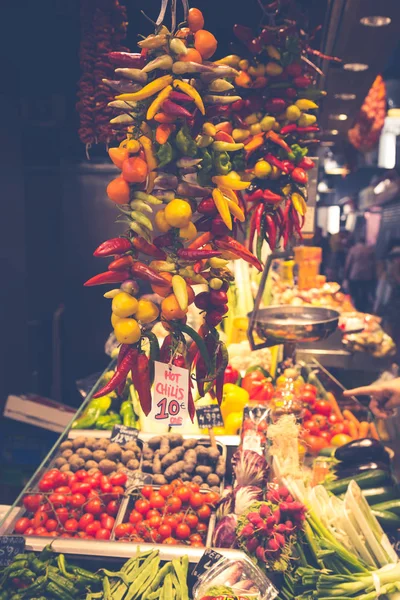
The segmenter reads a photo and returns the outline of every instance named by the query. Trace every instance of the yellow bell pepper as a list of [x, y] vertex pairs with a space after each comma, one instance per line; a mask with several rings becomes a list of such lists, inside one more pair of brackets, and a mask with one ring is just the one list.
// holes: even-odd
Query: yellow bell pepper
[[232, 231], [232, 219], [227, 200], [220, 190], [218, 188], [214, 188], [212, 192], [212, 197], [214, 201], [216, 207], [225, 225]]
[[154, 186], [154, 182], [157, 175], [154, 171], [158, 165], [155, 155], [151, 139], [145, 136], [141, 136], [139, 139], [144, 151], [149, 172], [148, 177], [147, 183], [146, 192], [149, 193], [153, 190]]
[[193, 99], [197, 108], [199, 109], [202, 115], [205, 115], [205, 109], [202, 98], [195, 88], [191, 85], [186, 82], [177, 79], [173, 82], [173, 86], [176, 87]]
[[171, 85], [169, 85], [163, 89], [149, 107], [146, 115], [146, 119], [149, 120], [153, 119], [155, 115], [158, 111], [163, 103], [168, 97], [173, 89]]
[[232, 412], [228, 414], [224, 422], [225, 435], [238, 435], [242, 426], [243, 420], [243, 412]]
[[166, 87], [172, 83], [173, 79], [172, 75], [166, 75], [156, 79], [145, 86], [137, 92], [123, 94], [116, 96], [116, 100], [135, 101], [140, 101], [148, 98], [152, 96]]
[[221, 405], [221, 412], [225, 422], [228, 415], [236, 412], [242, 414], [243, 409], [249, 402], [249, 393], [244, 389], [234, 384], [226, 383], [223, 387], [223, 399]]

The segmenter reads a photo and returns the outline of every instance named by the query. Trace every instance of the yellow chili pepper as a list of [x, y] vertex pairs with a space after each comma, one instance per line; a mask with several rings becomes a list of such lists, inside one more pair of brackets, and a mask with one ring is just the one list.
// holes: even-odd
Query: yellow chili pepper
[[300, 194], [295, 192], [291, 196], [291, 200], [294, 207], [297, 212], [302, 216], [304, 216], [307, 209], [304, 199]]
[[222, 152], [224, 151], [231, 152], [235, 151], [240, 150], [244, 147], [243, 143], [238, 143], [219, 141], [215, 141], [212, 145], [213, 150]]
[[318, 105], [314, 102], [308, 99], [302, 98], [303, 99], [298, 99], [295, 103], [295, 104], [301, 111], [305, 111], [318, 108]]
[[272, 76], [276, 76], [281, 75], [283, 71], [283, 67], [282, 66], [278, 64], [273, 62], [269, 62], [266, 66], [266, 71], [265, 69], [266, 74]]
[[300, 117], [297, 122], [300, 127], [307, 127], [312, 125], [316, 123], [317, 117], [314, 115], [303, 113]]
[[154, 101], [152, 102], [147, 111], [146, 117], [147, 121], [153, 119], [155, 115], [158, 111], [163, 103], [168, 97], [173, 89], [171, 85], [167, 85], [158, 95]]
[[143, 148], [145, 155], [147, 164], [149, 171], [147, 183], [146, 192], [149, 193], [153, 190], [154, 186], [154, 182], [157, 175], [154, 171], [158, 165], [157, 160], [154, 153], [153, 144], [150, 138], [145, 136], [140, 136], [139, 140]]
[[241, 208], [238, 205], [228, 198], [225, 198], [227, 202], [228, 206], [229, 209], [232, 215], [237, 218], [240, 222], [244, 222], [245, 220], [245, 215]]
[[227, 200], [220, 190], [218, 188], [214, 188], [212, 192], [212, 197], [214, 201], [216, 207], [225, 225], [232, 231], [232, 219]]
[[141, 48], [146, 48], [151, 49], [158, 48], [162, 46], [167, 45], [167, 38], [165, 34], [160, 34], [156, 35], [150, 35], [146, 38], [143, 40], [138, 42], [138, 46]]
[[268, 45], [266, 48], [267, 52], [269, 57], [274, 59], [276, 60], [280, 60], [281, 56], [281, 55], [279, 51], [276, 47], [272, 45]]
[[175, 294], [178, 304], [182, 311], [186, 311], [188, 307], [188, 296], [187, 285], [185, 279], [180, 275], [174, 275], [172, 278], [172, 283], [173, 293]]
[[207, 122], [203, 124], [202, 129], [203, 133], [208, 136], [212, 136], [214, 137], [216, 135], [217, 131], [215, 127], [212, 123], [208, 122]]
[[236, 204], [240, 203], [239, 202], [237, 197], [235, 193], [232, 189], [223, 186], [219, 186], [219, 188], [224, 195], [230, 200]]
[[246, 182], [242, 181], [238, 173], [231, 171], [228, 175], [224, 175], [214, 176], [212, 180], [218, 187], [223, 186], [221, 187], [226, 187], [233, 190], [243, 190], [248, 188], [251, 182]]
[[200, 110], [201, 114], [205, 115], [205, 109], [202, 98], [195, 88], [186, 82], [175, 79], [172, 86], [176, 87], [193, 99], [197, 108]]
[[140, 90], [138, 92], [122, 94], [118, 96], [116, 96], [116, 100], [135, 101], [139, 101], [143, 100], [152, 96], [166, 87], [172, 83], [173, 79], [172, 75], [166, 75], [156, 79], [145, 86]]
[[244, 142], [250, 135], [250, 130], [248, 129], [242, 129], [237, 128], [233, 129], [232, 134], [233, 139], [237, 142]]

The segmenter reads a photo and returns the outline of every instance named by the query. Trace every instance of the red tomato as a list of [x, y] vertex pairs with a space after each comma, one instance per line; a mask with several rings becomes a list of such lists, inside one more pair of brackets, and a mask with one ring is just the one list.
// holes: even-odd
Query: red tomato
[[84, 483], [86, 486], [86, 484], [90, 486], [91, 490], [99, 487], [99, 479], [92, 476], [90, 477], [88, 477], [85, 482], [81, 482]]
[[316, 394], [313, 394], [315, 393], [309, 391], [303, 390], [300, 394], [300, 400], [310, 407], [314, 407], [316, 400]]
[[314, 396], [317, 396], [318, 391], [316, 387], [314, 385], [307, 383], [302, 387], [303, 392], [304, 391], [310, 392], [314, 394]]
[[158, 531], [159, 534], [163, 540], [171, 536], [172, 530], [171, 526], [167, 524], [164, 523], [159, 526]]
[[350, 433], [349, 426], [349, 422], [348, 420], [344, 420], [343, 422], [344, 428], [343, 433], [348, 434]]
[[46, 522], [45, 527], [48, 532], [56, 531], [58, 527], [58, 522], [54, 519], [48, 519]]
[[194, 492], [199, 492], [200, 488], [201, 487], [197, 484], [192, 482], [189, 482], [187, 485], [193, 493]]
[[88, 499], [99, 498], [99, 491], [96, 490], [92, 488], [89, 493], [87, 497]]
[[37, 494], [33, 494], [35, 495], [28, 495], [24, 497], [23, 501], [24, 507], [28, 510], [32, 512], [35, 512], [39, 507], [43, 501], [43, 495]]
[[70, 503], [70, 505], [74, 508], [79, 508], [84, 505], [86, 501], [86, 497], [82, 494], [80, 493], [76, 493], [71, 496]]
[[116, 517], [115, 516], [117, 515], [119, 508], [119, 503], [116, 501], [118, 500], [112, 500], [107, 504], [106, 511], [109, 515]]
[[78, 479], [75, 473], [71, 473], [73, 474], [68, 475], [67, 481], [67, 485], [71, 487], [72, 485], [78, 481]]
[[117, 499], [122, 496], [124, 495], [125, 491], [123, 487], [121, 486], [115, 485], [117, 486], [112, 486], [111, 494], [112, 498]]
[[184, 523], [179, 523], [176, 529], [175, 534], [178, 539], [183, 540], [188, 538], [190, 534], [190, 529], [188, 525]]
[[319, 400], [314, 404], [314, 409], [318, 414], [323, 415], [327, 417], [331, 414], [332, 410], [332, 407], [329, 401], [325, 400]]
[[79, 469], [81, 470], [76, 471], [75, 475], [78, 481], [84, 481], [87, 479], [88, 475], [87, 471], [83, 469]]
[[143, 519], [143, 515], [135, 509], [133, 510], [132, 510], [129, 517], [129, 521], [131, 524], [135, 524], [141, 522]]
[[147, 513], [150, 508], [150, 503], [148, 500], [140, 499], [135, 502], [135, 508], [139, 513], [143, 515]]
[[32, 519], [32, 526], [36, 529], [39, 527], [44, 526], [47, 520], [48, 520], [48, 516], [47, 513], [42, 511], [38, 510]]
[[25, 530], [24, 535], [29, 536], [34, 535], [34, 531], [35, 531], [33, 527], [31, 526], [29, 527]]
[[156, 543], [158, 543], [162, 541], [162, 538], [157, 529], [151, 529], [148, 531], [148, 535], [149, 541]]
[[173, 481], [172, 479], [171, 485], [174, 489], [175, 488], [183, 484], [182, 480], [180, 479], [174, 479]]
[[208, 527], [205, 523], [201, 523], [201, 522], [197, 525], [197, 527], [196, 529], [198, 533], [206, 533], [208, 529]]
[[220, 495], [217, 493], [213, 491], [211, 491], [207, 494], [206, 503], [213, 507], [215, 507], [220, 498]]
[[201, 521], [206, 521], [210, 518], [211, 512], [211, 510], [209, 506], [207, 505], [202, 505], [197, 511], [197, 515]]
[[100, 483], [100, 488], [103, 493], [108, 494], [112, 492], [113, 487], [108, 478], [109, 477], [103, 477], [101, 478]]
[[158, 529], [162, 522], [161, 516], [152, 516], [149, 520], [149, 524], [151, 528]]
[[115, 529], [115, 534], [116, 538], [121, 539], [119, 538], [129, 537], [133, 531], [133, 526], [129, 523], [122, 523], [118, 525], [117, 525]]
[[149, 499], [153, 492], [153, 486], [149, 485], [146, 485], [142, 488], [141, 493], [143, 497], [144, 495], [144, 498]]
[[40, 491], [46, 492], [50, 491], [55, 487], [55, 483], [54, 479], [50, 478], [42, 478], [39, 483], [39, 487]]
[[78, 524], [79, 529], [85, 531], [86, 531], [86, 527], [90, 524], [94, 522], [94, 518], [93, 514], [90, 513], [86, 513], [80, 517]]
[[92, 498], [86, 505], [84, 509], [86, 513], [90, 513], [94, 515], [98, 515], [102, 512], [102, 508], [103, 508], [101, 500], [97, 498]]
[[57, 508], [60, 507], [65, 506], [67, 503], [67, 497], [63, 494], [58, 494], [54, 493], [50, 495], [48, 499], [51, 504], [52, 505]]
[[200, 547], [204, 548], [204, 543], [202, 542], [190, 542], [190, 546], [193, 547]]
[[48, 517], [53, 511], [53, 509], [51, 505], [47, 502], [45, 502], [45, 503], [40, 506], [39, 505], [38, 511], [48, 513]]
[[68, 509], [65, 507], [59, 507], [61, 508], [57, 508], [55, 512], [57, 517], [61, 524], [64, 524], [67, 519], [68, 519], [69, 513]]
[[115, 521], [115, 520], [112, 516], [106, 515], [104, 515], [101, 519], [101, 523], [102, 527], [111, 531], [114, 525]]
[[329, 442], [332, 436], [331, 432], [329, 431], [321, 431], [319, 437], [320, 437], [328, 441]]
[[110, 476], [109, 480], [112, 485], [124, 486], [128, 478], [126, 473], [122, 471], [119, 471]]
[[309, 452], [313, 454], [317, 454], [321, 449], [326, 447], [329, 445], [327, 441], [325, 439], [311, 435], [309, 435], [305, 437], [305, 441]]
[[176, 539], [172, 537], [169, 537], [163, 540], [163, 544], [170, 545], [177, 545], [179, 543]]
[[201, 542], [202, 544], [202, 536], [199, 534], [192, 534], [189, 539], [190, 539], [191, 542]]
[[101, 527], [101, 526], [100, 522], [95, 520], [94, 522], [88, 524], [85, 530], [88, 535], [92, 535], [94, 536]]
[[84, 482], [77, 482], [72, 485], [71, 488], [72, 493], [77, 493], [82, 494], [86, 496], [88, 495], [92, 488], [91, 484], [86, 481]]
[[334, 413], [331, 413], [328, 418], [328, 420], [329, 424], [334, 425], [338, 423], [343, 421], [344, 420]]
[[191, 494], [191, 495], [189, 503], [192, 508], [197, 508], [203, 505], [205, 500], [205, 496], [199, 492], [195, 492]]
[[303, 412], [303, 421], [307, 421], [307, 420], [311, 419], [312, 415], [312, 412], [308, 409], [306, 408]]
[[43, 536], [48, 536], [49, 534], [45, 527], [41, 526], [34, 530], [34, 535]]
[[182, 502], [179, 497], [174, 496], [172, 496], [167, 499], [166, 505], [167, 507], [167, 513], [175, 513], [179, 512], [182, 506]]
[[32, 526], [31, 520], [25, 517], [18, 519], [15, 524], [14, 529], [15, 533], [22, 534], [29, 528], [33, 527]]
[[78, 529], [78, 522], [75, 518], [71, 518], [66, 521], [64, 525], [64, 529], [69, 532], [76, 532]]
[[181, 502], [188, 502], [190, 498], [191, 494], [191, 490], [186, 486], [179, 486], [175, 491], [175, 495], [183, 501]]
[[68, 496], [70, 495], [72, 490], [71, 489], [69, 486], [63, 486], [65, 485], [55, 488], [54, 493], [56, 493], [63, 494]]
[[159, 510], [155, 509], [150, 509], [146, 514], [146, 520], [149, 520], [151, 517], [156, 516], [161, 516], [161, 514]]
[[331, 426], [330, 429], [331, 437], [335, 436], [336, 435], [344, 434], [345, 432], [345, 426], [343, 422], [337, 422], [337, 423]]
[[169, 484], [165, 484], [161, 486], [159, 490], [159, 494], [161, 495], [165, 498], [173, 494], [173, 486]]
[[164, 507], [165, 503], [165, 499], [162, 495], [157, 492], [155, 492], [150, 496], [149, 500], [151, 508], [160, 508]]
[[178, 522], [176, 518], [176, 516], [168, 515], [163, 519], [163, 523], [169, 526], [170, 526], [173, 531], [175, 530], [178, 524]]
[[185, 516], [184, 521], [187, 525], [188, 524], [191, 529], [194, 529], [197, 525], [199, 521], [199, 520], [198, 516], [192, 513], [189, 513]]
[[185, 515], [185, 513], [183, 512], [177, 512], [179, 513], [175, 513], [174, 516], [177, 522], [177, 524], [183, 522]]
[[106, 540], [110, 539], [111, 534], [110, 530], [109, 530], [105, 528], [101, 528], [96, 532], [95, 539], [102, 540]]

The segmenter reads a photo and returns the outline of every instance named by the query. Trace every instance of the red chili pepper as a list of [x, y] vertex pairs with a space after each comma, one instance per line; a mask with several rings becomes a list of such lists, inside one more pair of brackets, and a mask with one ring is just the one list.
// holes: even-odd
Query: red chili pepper
[[289, 133], [293, 132], [297, 130], [297, 125], [293, 123], [292, 123], [282, 127], [280, 131], [281, 135], [285, 135]]
[[295, 166], [290, 160], [286, 159], [287, 160], [283, 160], [282, 163], [286, 168], [288, 173], [290, 173], [294, 170]]
[[106, 55], [111, 63], [119, 66], [120, 67], [126, 67], [135, 68], [139, 69], [143, 67], [143, 60], [140, 53], [118, 52], [110, 52]]
[[178, 258], [187, 261], [196, 261], [204, 259], [207, 259], [215, 257], [218, 257], [222, 254], [218, 251], [214, 250], [202, 249], [184, 248], [178, 250], [177, 253]]
[[290, 174], [292, 179], [297, 183], [304, 185], [308, 182], [308, 178], [307, 174], [302, 168], [296, 167]]
[[156, 237], [153, 241], [154, 245], [158, 248], [167, 247], [173, 245], [174, 241], [174, 236], [170, 233], [166, 233]]
[[256, 215], [262, 212], [264, 208], [263, 203], [258, 204], [260, 205], [254, 205], [255, 210], [251, 216], [250, 220], [249, 233], [249, 242], [248, 246], [250, 251], [253, 252], [253, 250], [255, 234], [257, 230], [257, 219]]
[[294, 85], [298, 88], [306, 88], [310, 86], [312, 82], [310, 78], [303, 75], [301, 76], [295, 77], [293, 81]]
[[215, 245], [222, 250], [227, 250], [238, 256], [250, 264], [254, 266], [257, 270], [262, 271], [262, 266], [259, 260], [248, 250], [241, 244], [229, 236], [226, 235], [215, 239]]
[[192, 387], [195, 387], [190, 376], [189, 379], [188, 400], [188, 410], [190, 418], [193, 424], [196, 413], [196, 411], [192, 392]]
[[127, 252], [132, 249], [132, 244], [130, 240], [124, 237], [116, 237], [108, 240], [104, 242], [94, 251], [93, 255], [96, 257], [106, 257], [116, 255], [123, 254]]
[[263, 197], [268, 203], [277, 204], [281, 203], [284, 199], [284, 197], [280, 195], [275, 193], [268, 189], [267, 189], [263, 191]]
[[310, 170], [315, 167], [315, 163], [314, 162], [311, 158], [307, 157], [303, 157], [297, 166], [307, 171], [308, 170]]
[[288, 172], [286, 165], [284, 165], [282, 161], [276, 158], [272, 153], [269, 153], [263, 158], [271, 164], [275, 166], [285, 173], [287, 174]]
[[299, 238], [302, 239], [301, 228], [298, 212], [293, 208], [295, 207], [291, 206], [290, 214], [291, 220], [293, 224], [297, 234], [301, 237]]
[[87, 287], [98, 285], [105, 284], [119, 283], [126, 280], [130, 278], [130, 274], [129, 271], [108, 271], [99, 274], [91, 278], [84, 283], [84, 286]]
[[164, 339], [160, 348], [160, 357], [159, 355], [160, 362], [167, 363], [169, 363], [171, 355], [171, 349], [172, 337], [171, 335], [167, 335]]
[[280, 135], [275, 132], [271, 130], [267, 132], [265, 138], [271, 140], [271, 141], [279, 146], [288, 153], [290, 153], [291, 149], [289, 145], [282, 139]]
[[137, 358], [137, 362], [136, 369], [131, 369], [132, 382], [138, 394], [140, 404], [143, 411], [146, 416], [150, 413], [152, 402], [151, 392], [150, 369], [149, 360], [145, 354], [140, 353]]
[[201, 214], [209, 216], [213, 216], [217, 214], [218, 211], [217, 211], [214, 200], [210, 197], [211, 198], [205, 198], [199, 203], [197, 207], [197, 211]]
[[237, 100], [237, 101], [231, 104], [231, 108], [233, 112], [240, 112], [245, 106], [245, 102], [242, 98], [241, 100]]
[[134, 258], [130, 255], [125, 255], [127, 256], [120, 257], [113, 261], [108, 265], [108, 269], [111, 271], [119, 271], [130, 268], [134, 263], [135, 262]]
[[261, 95], [257, 94], [258, 95], [254, 95], [251, 97], [246, 99], [245, 102], [246, 108], [247, 108], [252, 112], [258, 112], [262, 110], [263, 108], [263, 99]]
[[258, 235], [260, 235], [261, 227], [261, 222], [265, 207], [264, 203], [261, 203], [257, 208], [255, 212], [255, 224], [256, 230]]
[[183, 102], [193, 102], [193, 98], [192, 98], [185, 94], [174, 90], [169, 94], [169, 98], [172, 100]]
[[[122, 361], [131, 348], [131, 346], [127, 344], [121, 344], [118, 355], [117, 362], [117, 368], [116, 370], [118, 371], [122, 362]], [[122, 395], [124, 390], [125, 385], [125, 381], [121, 381], [121, 382], [116, 388], [118, 395]]]
[[131, 368], [131, 363], [132, 357], [138, 351], [133, 348], [129, 348], [122, 359], [113, 376], [105, 385], [92, 396], [95, 399], [110, 393], [123, 383], [125, 384], [125, 381], [129, 371]]
[[192, 114], [183, 107], [167, 99], [163, 102], [162, 107], [163, 110], [166, 114], [179, 117], [192, 118]]
[[148, 282], [152, 284], [159, 285], [163, 286], [168, 285], [165, 279], [158, 274], [157, 272], [147, 265], [138, 261], [135, 261], [130, 270], [133, 276]]
[[257, 37], [247, 42], [246, 46], [251, 53], [255, 55], [260, 54], [263, 49], [263, 43], [260, 37]]
[[189, 244], [188, 249], [197, 249], [210, 242], [211, 241], [213, 237], [210, 231], [207, 231], [201, 235]]
[[253, 37], [253, 32], [251, 28], [240, 24], [235, 24], [233, 27], [233, 32], [236, 37], [242, 42], [246, 42], [250, 41]]
[[132, 239], [132, 243], [135, 248], [144, 254], [148, 255], [161, 260], [165, 260], [166, 256], [165, 252], [153, 244], [147, 242], [144, 238], [140, 237], [136, 237]]
[[297, 77], [301, 76], [303, 72], [303, 68], [301, 64], [299, 63], [292, 63], [288, 65], [287, 65], [285, 69], [287, 74], [291, 76], [292, 77]]
[[263, 190], [260, 188], [259, 188], [252, 192], [245, 194], [245, 198], [246, 202], [252, 202], [260, 200], [264, 199], [263, 198]]
[[271, 215], [266, 213], [265, 218], [265, 226], [266, 234], [268, 237], [268, 242], [272, 251], [274, 251], [276, 246], [276, 242], [277, 234], [276, 225]]
[[283, 214], [283, 223], [284, 227], [283, 236], [284, 248], [286, 249], [290, 232], [291, 229], [289, 219], [289, 212], [292, 205], [291, 201], [289, 198], [286, 202], [285, 208]]
[[265, 103], [265, 109], [269, 112], [275, 114], [280, 114], [286, 109], [287, 103], [283, 98], [269, 98]]
[[295, 88], [291, 88], [291, 87], [285, 89], [285, 94], [287, 98], [292, 99], [296, 98], [297, 96], [297, 92]]
[[300, 133], [308, 133], [320, 131], [320, 128], [317, 126], [309, 126], [305, 127], [297, 127], [297, 132]]

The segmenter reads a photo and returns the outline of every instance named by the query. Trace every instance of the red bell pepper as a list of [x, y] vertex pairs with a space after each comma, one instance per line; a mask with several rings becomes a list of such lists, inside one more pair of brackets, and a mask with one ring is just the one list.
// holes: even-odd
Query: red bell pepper
[[251, 400], [255, 400], [261, 402], [268, 402], [272, 399], [274, 392], [274, 388], [270, 380], [264, 376], [264, 375], [261, 371], [255, 370], [245, 375], [241, 382], [241, 387], [248, 392]]
[[225, 370], [224, 377], [224, 384], [227, 383], [236, 384], [239, 378], [240, 374], [238, 370], [233, 368], [229, 363]]
[[307, 184], [308, 180], [308, 178], [307, 174], [302, 168], [298, 167], [296, 167], [291, 173], [291, 177], [295, 182], [300, 184], [303, 185]]
[[307, 157], [303, 157], [297, 166], [307, 171], [315, 167], [315, 163], [314, 162], [311, 158]]

